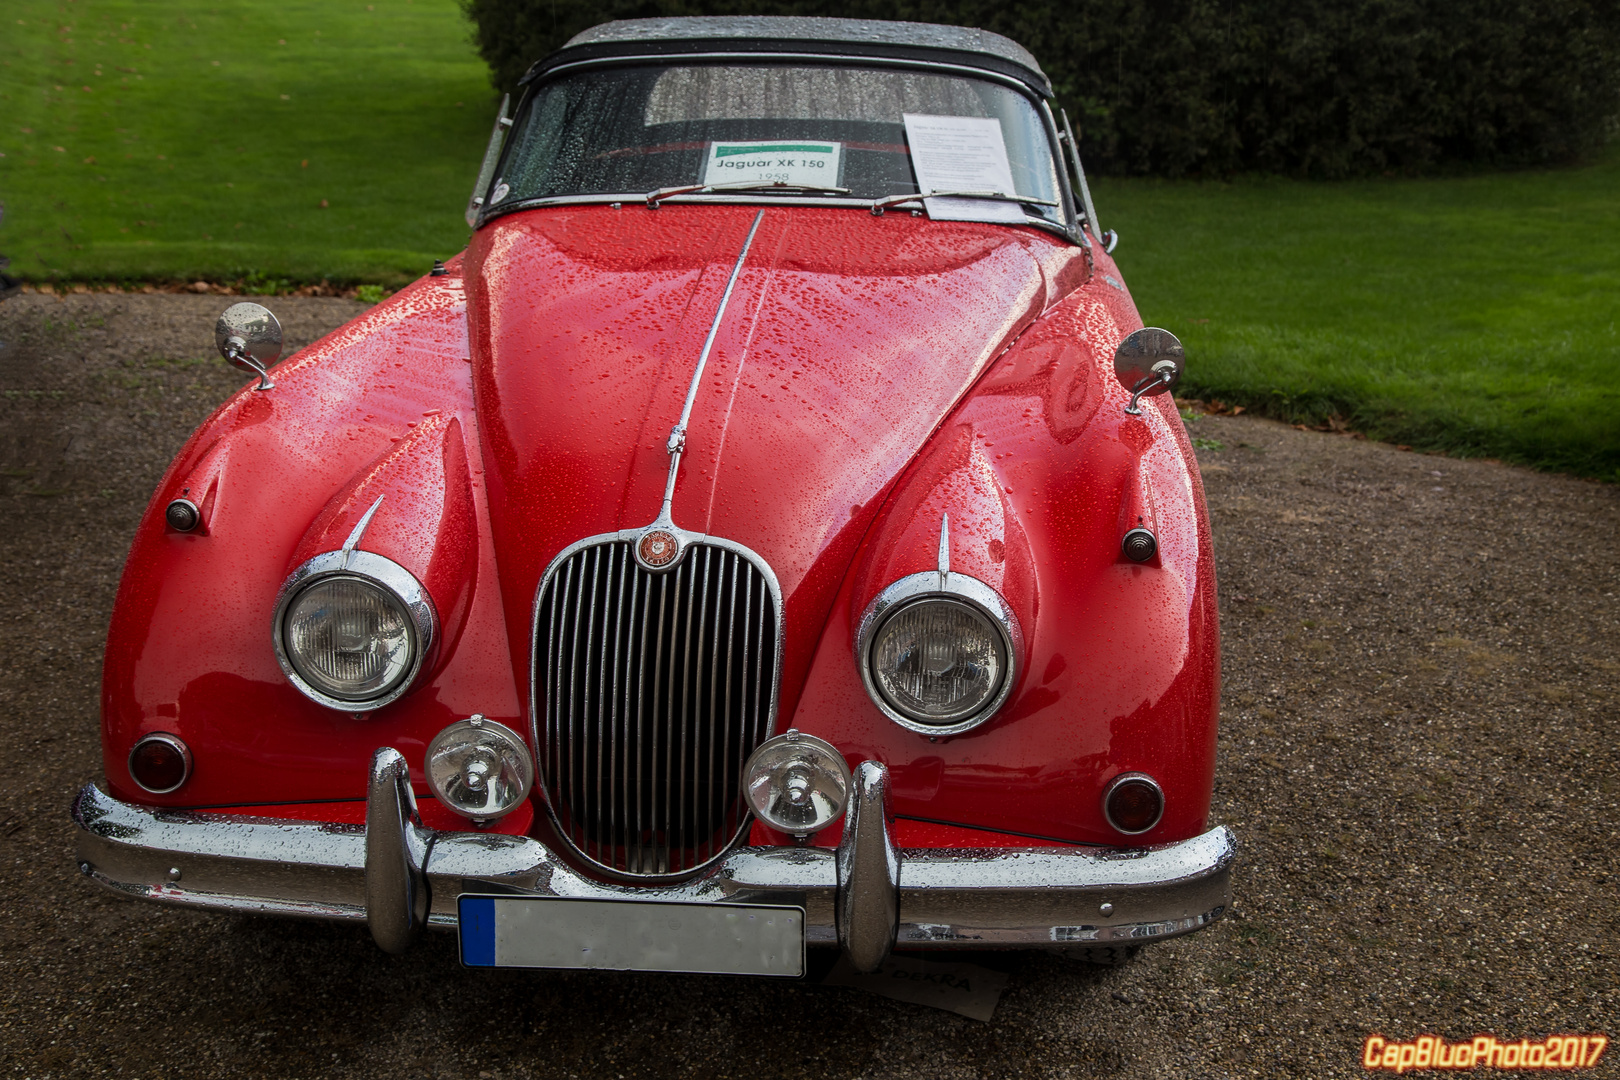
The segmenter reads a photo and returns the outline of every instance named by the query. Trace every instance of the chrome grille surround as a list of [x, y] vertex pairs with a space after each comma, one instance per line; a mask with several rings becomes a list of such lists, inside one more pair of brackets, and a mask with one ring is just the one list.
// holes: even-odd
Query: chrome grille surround
[[741, 771], [747, 756], [772, 732], [776, 720], [783, 622], [780, 586], [772, 570], [756, 553], [734, 542], [684, 533], [680, 558], [669, 566], [652, 570], [635, 559], [634, 546], [646, 530], [628, 530], [579, 540], [554, 557], [537, 589], [531, 641], [531, 733], [546, 802], [559, 835], [583, 860], [612, 873], [641, 878], [681, 878], [719, 859], [740, 839], [749, 820], [741, 793]]

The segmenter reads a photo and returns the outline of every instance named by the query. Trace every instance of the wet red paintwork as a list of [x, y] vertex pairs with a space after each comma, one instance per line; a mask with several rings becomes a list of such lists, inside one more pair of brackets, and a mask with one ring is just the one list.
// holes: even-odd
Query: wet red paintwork
[[[476, 711], [519, 728], [523, 725], [494, 590], [473, 587], [497, 576], [478, 459], [461, 279], [454, 274], [422, 281], [277, 367], [274, 391], [238, 393], [201, 427], [166, 475], [137, 531], [110, 627], [103, 686], [104, 767], [112, 794], [141, 803], [184, 806], [351, 799], [362, 795], [370, 756], [379, 745], [394, 745], [419, 766], [427, 742], [445, 725]], [[270, 645], [269, 623], [279, 585], [310, 553], [336, 548], [379, 493], [386, 497], [359, 547], [395, 558], [433, 586], [447, 645], [425, 685], [374, 715], [358, 718], [311, 703], [284, 678]], [[194, 749], [195, 775], [179, 792], [163, 797], [144, 793], [127, 777], [126, 756], [136, 738], [153, 730], [177, 733]], [[165, 528], [163, 507], [188, 489], [205, 493], [206, 530], [184, 535]]]
[[[671, 512], [678, 526], [744, 543], [770, 563], [783, 590], [786, 628], [781, 712], [790, 714], [821, 627], [855, 549], [894, 478], [986, 365], [1041, 310], [1046, 290], [1023, 233], [926, 224], [904, 216], [863, 220], [843, 210], [767, 209], [699, 387]], [[667, 476], [666, 445], [726, 281], [757, 209], [695, 206], [604, 212], [600, 207], [532, 215], [478, 236], [468, 256], [483, 272], [469, 290], [475, 350], [484, 358], [475, 375], [490, 469], [491, 507], [514, 663], [525, 695], [527, 632], [538, 582], [549, 560], [575, 539], [651, 524], [659, 511]], [[663, 246], [646, 244], [652, 215], [659, 232], [671, 231]], [[665, 248], [700, 253], [677, 265]]]
[[[1141, 322], [1106, 255], [1090, 275], [1078, 248], [1044, 232], [850, 210], [766, 207], [696, 397], [672, 513], [678, 526], [746, 544], [770, 563], [783, 588], [786, 629], [780, 720], [833, 741], [852, 760], [885, 760], [910, 846], [992, 846], [979, 832], [1013, 837], [1005, 843], [1124, 843], [1101, 817], [1102, 787], [1122, 770], [1149, 771], [1167, 790], [1165, 820], [1137, 843], [1180, 839], [1203, 829], [1213, 776], [1218, 647], [1208, 526], [1191, 446], [1167, 397], [1130, 419], [1110, 369], [1114, 345]], [[760, 207], [674, 205], [552, 208], [505, 216], [482, 229], [448, 276], [425, 279], [275, 369], [275, 391], [238, 394], [194, 436], [158, 490], [132, 549], [109, 640], [104, 697], [107, 777], [118, 797], [175, 807], [357, 799], [373, 749], [392, 744], [419, 770], [425, 744], [443, 725], [477, 711], [527, 733], [527, 639], [535, 591], [546, 564], [568, 543], [654, 520], [667, 476], [666, 442], [735, 258]], [[887, 721], [866, 696], [853, 657], [853, 629], [870, 598], [898, 576], [934, 568], [942, 513], [950, 513], [952, 567], [999, 588], [1019, 617], [1028, 650], [1010, 701], [991, 723], [936, 743]], [[360, 546], [398, 560], [427, 584], [446, 629], [435, 665], [414, 692], [359, 719], [310, 703], [282, 677], [268, 638], [276, 589], [306, 557], [337, 548], [380, 493], [384, 501]], [[129, 781], [123, 760], [136, 737], [174, 731], [194, 748], [196, 776], [172, 796], [146, 796]], [[1120, 536], [1139, 521], [1157, 531], [1160, 557], [1140, 566], [1119, 557]], [[162, 508], [183, 491], [203, 508], [204, 527], [189, 536], [165, 529]]]
[[[870, 535], [826, 628], [794, 725], [835, 743], [855, 760], [875, 758], [892, 764], [894, 813], [939, 819], [939, 806], [974, 806], [974, 816], [947, 819], [997, 830], [1085, 842], [1120, 842], [1100, 811], [1103, 786], [1122, 771], [1148, 771], [1167, 791], [1164, 819], [1140, 841], [1150, 843], [1192, 836], [1204, 828], [1213, 778], [1218, 679], [1218, 641], [1212, 557], [1196, 466], [1179, 418], [1162, 397], [1135, 419], [1122, 414], [1126, 397], [1111, 377], [1112, 346], [1133, 326], [1130, 305], [1088, 288], [1066, 299], [996, 364], [911, 467]], [[859, 614], [889, 581], [936, 566], [941, 514], [951, 513], [951, 567], [995, 586], [1019, 617], [1027, 658], [1011, 698], [994, 722], [936, 744], [884, 721], [858, 681], [848, 680]], [[1137, 565], [1120, 557], [1119, 540], [1151, 503], [1161, 552], [1151, 564]]]

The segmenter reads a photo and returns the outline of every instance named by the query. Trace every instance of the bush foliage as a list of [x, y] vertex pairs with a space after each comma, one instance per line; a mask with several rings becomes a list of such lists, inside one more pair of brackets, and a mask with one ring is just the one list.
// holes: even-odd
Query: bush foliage
[[1384, 172], [1414, 173], [1461, 165], [1505, 166], [1570, 161], [1592, 154], [1614, 131], [1620, 98], [1620, 5], [1612, 0], [1139, 0], [890, 0], [463, 0], [497, 87], [511, 89], [528, 66], [585, 28], [610, 19], [699, 14], [792, 14], [916, 20], [977, 26], [1013, 37], [1037, 55], [1080, 131], [1089, 169], [1108, 173], [1177, 176], [1257, 171], [1324, 178]]

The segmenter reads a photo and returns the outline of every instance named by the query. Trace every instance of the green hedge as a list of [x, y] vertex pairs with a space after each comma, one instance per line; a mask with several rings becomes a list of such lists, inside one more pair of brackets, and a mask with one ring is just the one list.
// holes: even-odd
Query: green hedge
[[694, 14], [804, 14], [930, 21], [982, 27], [1017, 39], [1038, 56], [1080, 131], [1088, 168], [1107, 173], [1171, 176], [1265, 172], [1317, 177], [1573, 161], [1591, 154], [1615, 133], [1620, 106], [1620, 3], [1615, 0], [1131, 0], [1026, 3], [985, 0], [849, 0], [463, 0], [497, 87], [509, 90], [530, 64], [588, 26], [612, 19]]

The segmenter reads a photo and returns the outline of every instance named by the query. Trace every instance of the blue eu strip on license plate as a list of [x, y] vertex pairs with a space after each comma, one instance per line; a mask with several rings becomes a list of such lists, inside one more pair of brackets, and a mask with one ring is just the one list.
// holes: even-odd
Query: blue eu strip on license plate
[[678, 903], [623, 900], [599, 900], [525, 896], [464, 894], [458, 898], [459, 932], [462, 963], [477, 967], [567, 968], [800, 977], [804, 971], [804, 913], [802, 908], [745, 904]]

